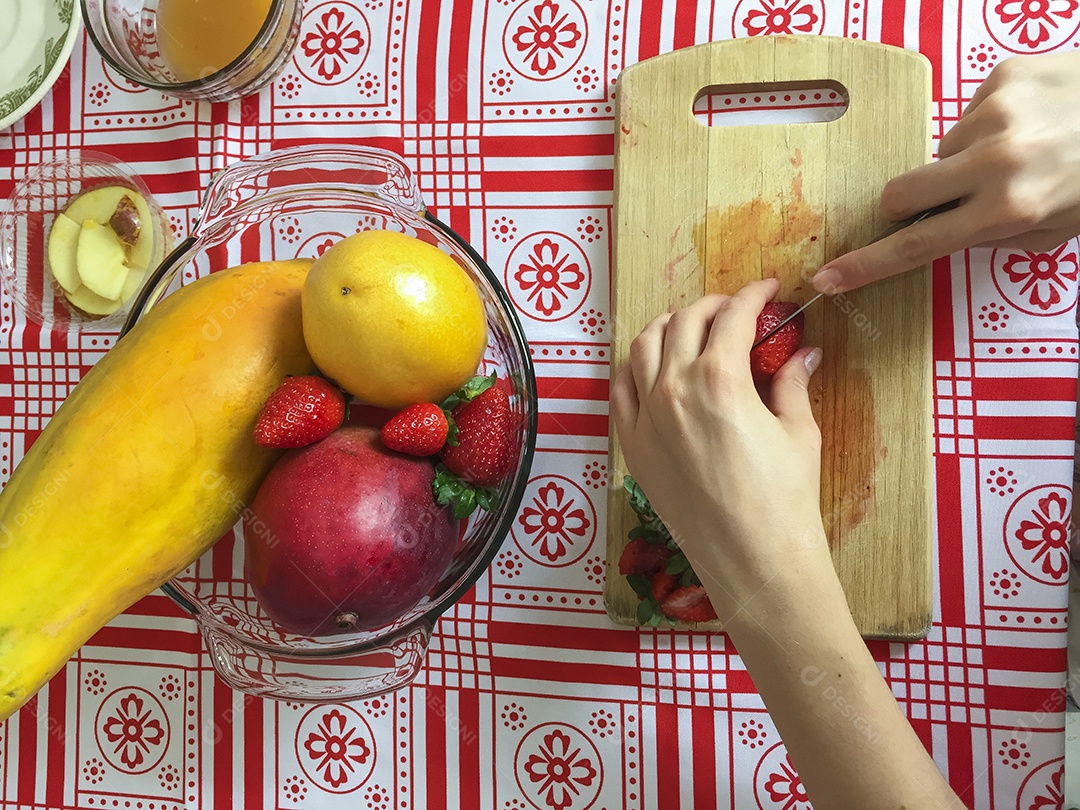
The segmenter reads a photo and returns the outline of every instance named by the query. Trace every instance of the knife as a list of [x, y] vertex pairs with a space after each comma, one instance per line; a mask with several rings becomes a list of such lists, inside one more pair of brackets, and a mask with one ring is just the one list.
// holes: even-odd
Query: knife
[[[960, 200], [954, 200], [923, 211], [903, 220], [896, 221], [883, 230], [867, 244], [873, 244], [921, 221], [953, 209], [959, 205]], [[754, 343], [752, 348], [756, 348], [766, 341], [787, 324], [824, 296], [826, 292], [819, 292], [790, 315], [785, 318]]]

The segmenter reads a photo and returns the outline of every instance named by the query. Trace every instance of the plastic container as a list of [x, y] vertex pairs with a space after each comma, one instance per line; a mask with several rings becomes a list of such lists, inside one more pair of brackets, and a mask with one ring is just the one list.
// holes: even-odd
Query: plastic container
[[149, 268], [156, 267], [173, 245], [172, 230], [168, 218], [142, 181], [128, 165], [106, 154], [89, 151], [70, 151], [31, 169], [15, 187], [0, 218], [0, 282], [15, 305], [28, 319], [46, 329], [59, 331], [116, 332], [122, 327], [135, 297], [128, 300], [118, 311], [104, 317], [89, 315], [69, 304], [48, 263], [48, 239], [54, 219], [78, 195], [102, 186], [124, 186], [137, 192], [146, 200], [151, 216], [151, 223], [142, 223], [142, 227], [152, 229], [153, 240]]

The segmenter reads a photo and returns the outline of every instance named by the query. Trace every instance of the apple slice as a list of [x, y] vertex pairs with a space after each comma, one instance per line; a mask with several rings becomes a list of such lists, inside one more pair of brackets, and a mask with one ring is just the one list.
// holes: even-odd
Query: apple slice
[[146, 270], [150, 267], [154, 243], [154, 238], [152, 221], [148, 204], [142, 195], [132, 192], [128, 195], [134, 204], [138, 221], [138, 233], [136, 241], [129, 249], [127, 263], [128, 267], [137, 270]]
[[77, 246], [76, 265], [79, 276], [86, 287], [93, 293], [103, 298], [118, 301], [127, 278], [128, 270], [124, 263], [125, 255], [123, 245], [115, 232], [91, 219], [87, 219], [82, 225]]
[[147, 270], [131, 268], [127, 272], [127, 276], [119, 299], [121, 303], [125, 303], [135, 295], [141, 288], [147, 276]]
[[71, 201], [63, 212], [68, 217], [80, 223], [92, 219], [101, 225], [107, 225], [115, 212], [123, 197], [137, 195], [137, 193], [124, 186], [115, 185], [98, 187], [78, 195]]
[[110, 300], [97, 295], [83, 285], [73, 292], [66, 293], [67, 300], [75, 307], [90, 315], [104, 316], [109, 315], [118, 310], [122, 305], [119, 300]]
[[125, 186], [117, 185], [110, 186], [100, 186], [88, 191], [80, 193], [69, 202], [63, 213], [73, 220], [80, 222], [92, 219], [102, 225], [107, 224], [124, 196], [137, 194], [133, 190]]
[[[101, 225], [107, 225], [116, 233], [122, 244], [127, 246], [126, 260], [129, 267], [136, 269], [148, 269], [154, 245], [152, 222], [148, 204], [141, 194], [128, 187], [116, 185], [96, 188], [76, 196], [64, 211], [65, 215], [80, 224], [90, 219]], [[134, 211], [130, 210], [133, 203]]]
[[58, 214], [54, 221], [48, 239], [48, 261], [52, 274], [65, 292], [74, 292], [82, 283], [77, 271], [77, 247], [81, 230], [80, 224], [63, 214]]

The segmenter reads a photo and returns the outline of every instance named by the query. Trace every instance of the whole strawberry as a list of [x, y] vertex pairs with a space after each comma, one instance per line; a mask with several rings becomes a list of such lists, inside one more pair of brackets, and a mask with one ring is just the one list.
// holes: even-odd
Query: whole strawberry
[[457, 446], [447, 444], [442, 450], [441, 459], [446, 468], [466, 482], [483, 487], [495, 486], [503, 479], [512, 466], [515, 454], [513, 420], [508, 397], [501, 387], [491, 386], [469, 401], [454, 408], [451, 416], [457, 429]]
[[[752, 349], [750, 353], [750, 364], [754, 382], [767, 382], [798, 349], [802, 339], [804, 323], [803, 315], [800, 313], [761, 345]], [[791, 302], [768, 302], [757, 318], [755, 342], [798, 309], [799, 305]]]
[[419, 403], [407, 407], [395, 415], [382, 426], [381, 438], [384, 445], [394, 451], [416, 456], [429, 456], [438, 453], [446, 444], [450, 427], [446, 414], [440, 406], [432, 403]]
[[262, 446], [274, 448], [295, 448], [312, 444], [326, 437], [341, 425], [344, 419], [346, 402], [342, 392], [322, 377], [310, 376], [288, 377], [269, 397], [260, 411], [254, 431], [255, 442]]

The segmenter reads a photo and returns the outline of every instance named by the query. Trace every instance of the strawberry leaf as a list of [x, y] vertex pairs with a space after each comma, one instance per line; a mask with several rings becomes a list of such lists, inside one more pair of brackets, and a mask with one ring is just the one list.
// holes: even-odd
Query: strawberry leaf
[[460, 520], [470, 516], [477, 506], [475, 491], [467, 489], [456, 499], [453, 505], [453, 511], [454, 517]]
[[499, 508], [500, 498], [498, 491], [493, 488], [475, 486], [463, 480], [439, 464], [436, 468], [436, 473], [432, 486], [433, 492], [437, 503], [442, 506], [450, 506], [456, 519], [464, 519], [474, 512], [478, 506], [488, 512], [494, 512]]
[[449, 410], [443, 408], [443, 412], [448, 424], [448, 430], [445, 442], [446, 445], [451, 446], [458, 446], [458, 428]]
[[652, 592], [652, 586], [650, 580], [641, 575], [631, 574], [626, 577], [628, 583], [638, 596], [644, 599], [651, 598]]
[[493, 372], [488, 376], [474, 376], [457, 391], [441, 403], [442, 409], [449, 411], [461, 404], [470, 401], [494, 385], [497, 380], [497, 372]]
[[[637, 515], [642, 526], [647, 530], [638, 535], [650, 542], [666, 542], [671, 549], [677, 550], [678, 546], [674, 542], [667, 528], [655, 512], [643, 490], [632, 476], [626, 475], [624, 479], [624, 488], [629, 497], [630, 506]], [[654, 540], [649, 540], [650, 535], [660, 539]]]
[[[665, 546], [673, 552], [664, 564], [665, 573], [677, 577], [680, 588], [701, 584], [692, 567], [665, 525], [656, 514], [643, 491], [631, 475], [624, 476], [624, 489], [627, 493], [630, 504], [641, 524], [630, 529], [628, 535], [632, 540], [640, 538], [646, 543]], [[628, 582], [642, 599], [637, 608], [637, 620], [640, 625], [657, 627], [668, 619], [651, 595], [651, 583], [645, 580], [649, 588], [648, 594], [640, 590], [642, 583], [631, 581], [635, 577], [627, 576]]]
[[629, 540], [641, 539], [645, 542], [654, 545], [663, 545], [667, 544], [670, 538], [663, 529], [662, 524], [654, 523], [652, 524], [644, 524], [633, 527], [627, 532]]
[[678, 575], [690, 569], [690, 562], [682, 552], [677, 552], [668, 559], [665, 568], [666, 573], [673, 575]]
[[440, 504], [445, 505], [449, 503], [454, 497], [460, 494], [465, 485], [462, 480], [439, 465], [436, 469], [436, 474], [433, 483], [433, 489], [437, 500]]
[[643, 490], [632, 476], [626, 475], [624, 478], [624, 488], [628, 494], [631, 507], [637, 515], [641, 518], [643, 523], [647, 523], [658, 519], [656, 514]]
[[488, 487], [475, 487], [476, 501], [479, 507], [484, 510], [490, 512], [494, 512], [499, 508], [500, 500], [499, 493], [495, 489]]
[[651, 624], [655, 627], [658, 622], [654, 624], [654, 619], [658, 620], [661, 616], [659, 603], [650, 597], [642, 600], [637, 607], [636, 616], [638, 623], [642, 625]]

